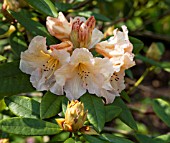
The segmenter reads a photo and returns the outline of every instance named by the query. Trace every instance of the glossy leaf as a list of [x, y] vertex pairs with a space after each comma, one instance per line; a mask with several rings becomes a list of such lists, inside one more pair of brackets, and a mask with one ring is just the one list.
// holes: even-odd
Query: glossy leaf
[[102, 138], [103, 136], [104, 138], [105, 139], [111, 143], [133, 143], [133, 142], [125, 138], [116, 136], [112, 134], [102, 134]]
[[146, 63], [148, 63], [152, 65], [166, 69], [166, 68], [170, 68], [170, 64], [164, 64], [160, 62], [157, 62], [151, 59], [146, 57], [139, 54], [137, 54], [136, 53], [135, 58], [141, 60]]
[[18, 59], [20, 58], [20, 54], [21, 52], [26, 50], [27, 49], [27, 45], [24, 38], [21, 34], [22, 33], [17, 32], [15, 32], [11, 34], [9, 38], [9, 41], [11, 46], [14, 53]]
[[62, 102], [62, 110], [64, 114], [65, 114], [67, 107], [68, 102], [69, 102], [68, 98], [65, 97]]
[[31, 92], [35, 90], [32, 86], [30, 82], [29, 76], [23, 73], [19, 70], [19, 63], [17, 62], [10, 62], [12, 63], [8, 63], [0, 64], [0, 84], [1, 82], [0, 91], [0, 98], [3, 98], [4, 96], [8, 96], [22, 93]]
[[35, 0], [37, 1], [33, 0], [26, 0], [29, 4], [41, 13], [47, 16], [51, 16], [56, 17], [58, 16], [58, 13], [53, 3], [49, 0]]
[[98, 20], [102, 21], [107, 22], [111, 21], [109, 18], [101, 14], [95, 13], [91, 11], [84, 11], [82, 12], [78, 12], [77, 14], [81, 16], [86, 17], [94, 16], [96, 20]]
[[129, 36], [129, 39], [130, 41], [133, 45], [133, 52], [134, 54], [138, 54], [140, 51], [140, 49], [141, 51], [144, 45], [144, 43], [140, 40], [136, 38]]
[[131, 100], [127, 93], [123, 90], [121, 93], [121, 97], [127, 101], [127, 102], [131, 102]]
[[87, 117], [90, 123], [100, 132], [101, 132], [104, 126], [105, 122], [105, 110], [104, 105], [101, 98], [97, 97], [98, 96], [91, 95], [87, 93], [88, 94], [86, 94], [80, 98], [80, 99], [83, 103], [85, 107], [86, 110], [88, 110], [88, 114]]
[[48, 92], [43, 96], [40, 106], [40, 115], [41, 119], [49, 118], [58, 114], [61, 110], [61, 104], [64, 97], [65, 96], [59, 96], [54, 94], [50, 92]]
[[95, 136], [85, 135], [82, 136], [90, 143], [108, 143], [110, 142], [106, 141], [100, 139]]
[[110, 121], [119, 115], [122, 111], [123, 110], [119, 107], [115, 106], [111, 104], [110, 105], [106, 105], [105, 108], [105, 118], [106, 122], [109, 122]]
[[65, 12], [69, 10], [70, 8], [71, 10], [73, 6], [69, 3], [67, 3], [57, 2], [59, 1], [55, 2], [55, 6], [57, 7], [58, 11], [64, 11]]
[[72, 138], [70, 138], [68, 139], [63, 143], [75, 143], [75, 140]]
[[123, 122], [130, 127], [135, 130], [137, 130], [137, 126], [135, 121], [130, 111], [126, 105], [120, 97], [117, 97], [113, 103], [112, 104], [121, 108], [122, 108], [122, 112], [120, 113], [119, 117], [121, 120]]
[[0, 21], [0, 35], [2, 35], [6, 33], [8, 31], [10, 24], [6, 22], [2, 21]]
[[0, 103], [0, 112], [6, 108], [6, 105], [3, 98], [2, 100], [1, 98]]
[[52, 123], [37, 119], [25, 118], [21, 118], [17, 117], [15, 118], [5, 119], [0, 121], [0, 129], [8, 133], [20, 135], [25, 135], [29, 136], [36, 135], [34, 136], [43, 135], [51, 135], [56, 134], [61, 132], [61, 130], [58, 126], [57, 124]]
[[[160, 142], [156, 141], [153, 139], [145, 135], [140, 134], [136, 134], [136, 137], [139, 142], [140, 143], [158, 143]], [[164, 143], [166, 142], [162, 142], [160, 143]]]
[[164, 100], [160, 99], [156, 99], [154, 100], [153, 101], [153, 109], [156, 114], [166, 125], [170, 127], [170, 104]]
[[31, 33], [35, 36], [39, 35], [42, 36], [47, 37], [47, 43], [50, 44], [56, 44], [57, 42], [57, 40], [48, 33], [46, 28], [45, 27], [45, 26], [38, 22], [31, 19], [28, 11], [24, 10], [19, 11], [21, 12], [11, 12], [11, 13], [15, 19], [17, 19], [18, 22], [22, 25]]
[[159, 143], [169, 143], [170, 141], [170, 134], [166, 134], [164, 135], [157, 136], [156, 138], [153, 139]]
[[6, 60], [7, 58], [1, 55], [0, 56], [0, 62]]
[[63, 142], [69, 138], [70, 132], [62, 132], [58, 134], [53, 137], [50, 141], [51, 142], [60, 142], [58, 141]]
[[40, 106], [39, 102], [36, 101], [30, 98], [22, 96], [12, 96], [10, 97], [6, 97], [5, 100], [6, 105], [8, 106], [11, 111], [12, 112], [16, 115], [22, 117], [35, 118], [39, 118], [40, 114]]

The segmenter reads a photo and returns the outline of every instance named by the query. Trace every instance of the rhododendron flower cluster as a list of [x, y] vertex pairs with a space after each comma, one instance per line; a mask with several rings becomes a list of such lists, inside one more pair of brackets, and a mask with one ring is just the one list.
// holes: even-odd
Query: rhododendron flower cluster
[[[90, 94], [94, 94], [100, 97], [104, 97], [107, 103], [113, 103], [115, 96], [120, 96], [120, 92], [125, 89], [124, 78], [125, 74], [125, 70], [135, 65], [133, 58], [134, 56], [132, 52], [133, 46], [130, 42], [128, 36], [128, 31], [126, 26], [122, 26], [123, 31], [122, 32], [116, 29], [112, 32], [114, 36], [110, 37], [107, 41], [100, 42], [103, 37], [103, 33], [96, 28], [95, 27], [96, 22], [93, 16], [87, 19], [87, 20], [83, 17], [76, 17], [68, 22], [64, 15], [60, 12], [58, 18], [51, 17], [47, 17], [47, 23], [46, 21], [47, 28], [50, 34], [60, 40], [61, 40], [61, 43], [57, 43], [54, 45], [49, 45], [49, 48], [47, 47], [46, 42], [46, 38], [41, 36], [37, 36], [33, 38], [27, 50], [21, 53], [20, 69], [24, 72], [31, 75], [30, 80], [32, 84], [38, 91], [49, 90], [53, 93], [57, 95], [62, 95], [66, 94], [66, 97], [70, 100], [75, 100], [79, 98], [88, 91]], [[90, 50], [91, 48], [95, 48], [97, 52], [103, 56], [103, 58], [94, 56], [93, 55]]]

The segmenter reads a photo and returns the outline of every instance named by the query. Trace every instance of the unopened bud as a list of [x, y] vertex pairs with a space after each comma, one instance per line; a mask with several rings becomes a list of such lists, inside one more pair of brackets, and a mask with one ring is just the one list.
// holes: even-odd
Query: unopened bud
[[74, 48], [79, 48], [83, 47], [84, 48], [88, 48], [91, 42], [92, 32], [95, 26], [95, 19], [92, 15], [90, 18], [88, 18], [86, 22], [81, 21], [80, 18], [77, 18], [76, 21], [74, 21], [72, 25], [72, 29], [70, 37], [72, 42], [73, 42]]
[[83, 103], [82, 103], [77, 100], [73, 101], [72, 100], [70, 104], [68, 104], [67, 109], [65, 115], [65, 119], [56, 119], [57, 122], [62, 129], [67, 131], [74, 132], [78, 131], [79, 129], [83, 127], [85, 121], [87, 116], [87, 111], [84, 111], [84, 107]]

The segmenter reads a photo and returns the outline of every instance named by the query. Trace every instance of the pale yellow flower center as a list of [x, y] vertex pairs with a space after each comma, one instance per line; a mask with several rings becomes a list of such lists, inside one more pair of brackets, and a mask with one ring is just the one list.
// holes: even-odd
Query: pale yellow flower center
[[49, 59], [45, 64], [44, 63], [42, 68], [44, 72], [47, 72], [47, 77], [46, 75], [45, 79], [48, 79], [53, 75], [59, 64], [59, 62], [56, 58], [55, 60], [51, 55]]
[[78, 65], [78, 74], [82, 80], [84, 85], [87, 86], [88, 85], [86, 81], [90, 74], [90, 73], [87, 68], [86, 65], [85, 65], [81, 63]]

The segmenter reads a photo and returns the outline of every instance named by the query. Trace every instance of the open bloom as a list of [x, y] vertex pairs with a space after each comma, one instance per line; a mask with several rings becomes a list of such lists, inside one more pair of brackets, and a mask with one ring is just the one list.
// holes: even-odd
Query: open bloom
[[108, 41], [104, 41], [97, 44], [96, 47], [96, 51], [106, 57], [110, 58], [117, 73], [121, 69], [127, 69], [135, 65], [135, 62], [133, 60], [134, 54], [132, 53], [133, 47], [133, 46], [130, 42], [128, 36], [128, 31], [126, 25], [122, 26], [123, 32], [119, 31], [117, 30], [119, 29], [115, 29], [113, 33], [114, 33], [114, 36], [109, 38]]
[[54, 72], [63, 65], [69, 62], [70, 57], [69, 53], [63, 50], [59, 50], [61, 51], [55, 49], [51, 50], [47, 50], [46, 42], [46, 38], [45, 38], [41, 36], [37, 36], [33, 38], [28, 48], [26, 51], [21, 53], [20, 69], [24, 72], [31, 75], [30, 80], [32, 84], [38, 91], [49, 90], [54, 84], [55, 83]]
[[123, 32], [119, 31], [117, 30], [119, 29], [115, 29], [113, 33], [114, 33], [114, 36], [109, 38], [107, 41], [105, 41], [101, 42], [96, 45], [96, 51], [101, 54], [105, 57], [109, 58], [111, 62], [114, 69], [114, 73], [113, 74], [110, 78], [109, 81], [113, 89], [111, 90], [105, 90], [107, 89], [104, 85], [103, 88], [105, 89], [101, 89], [99, 95], [103, 95], [107, 96], [107, 102], [111, 102], [115, 99], [112, 98], [115, 96], [119, 96], [119, 94], [124, 88], [125, 90], [124, 77], [125, 73], [123, 72], [127, 69], [135, 65], [135, 62], [133, 61], [134, 55], [132, 52], [133, 48], [133, 46], [130, 42], [128, 36], [128, 31], [126, 27], [127, 26], [122, 26]]
[[103, 36], [102, 32], [95, 28], [95, 19], [93, 16], [87, 19], [87, 20], [83, 17], [75, 17], [75, 18], [70, 20], [70, 24], [65, 17], [62, 13], [63, 12], [59, 12], [59, 16], [57, 18], [49, 17], [48, 15], [47, 19], [47, 23], [46, 21], [47, 28], [50, 33], [50, 34], [54, 36], [62, 41], [68, 41], [68, 40], [72, 42], [74, 48], [81, 48], [81, 47], [90, 49], [91, 48], [103, 38]]
[[[113, 70], [111, 62], [106, 58], [94, 58], [92, 54], [90, 53], [88, 49], [84, 48], [80, 48], [82, 49], [75, 49], [71, 55], [69, 64], [63, 66], [54, 73], [56, 81], [56, 82], [54, 86], [56, 88], [51, 88], [51, 92], [58, 94], [63, 92], [63, 87], [65, 92], [68, 99], [73, 100], [77, 99], [81, 96], [88, 90], [89, 93], [98, 95], [99, 91], [103, 85], [107, 80], [113, 73]], [[111, 87], [111, 85], [109, 86], [107, 87]]]

